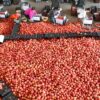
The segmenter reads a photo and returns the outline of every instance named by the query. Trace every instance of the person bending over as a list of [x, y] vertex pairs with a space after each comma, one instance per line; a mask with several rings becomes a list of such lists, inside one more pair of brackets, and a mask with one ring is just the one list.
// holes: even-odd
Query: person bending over
[[49, 14], [49, 17], [50, 21], [54, 23], [55, 25], [56, 23], [56, 18], [60, 15], [61, 9], [59, 8], [60, 9], [55, 9], [53, 7]]
[[26, 10], [25, 10], [24, 14], [27, 15], [28, 15], [29, 19], [32, 20], [34, 16], [38, 15], [37, 14], [37, 12], [35, 8], [36, 7], [31, 7], [33, 8], [30, 8]]

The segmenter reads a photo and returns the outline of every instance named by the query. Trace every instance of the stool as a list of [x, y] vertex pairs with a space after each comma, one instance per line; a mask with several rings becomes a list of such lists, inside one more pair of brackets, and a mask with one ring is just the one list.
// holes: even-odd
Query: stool
[[42, 19], [44, 22], [48, 21], [48, 17], [43, 16]]

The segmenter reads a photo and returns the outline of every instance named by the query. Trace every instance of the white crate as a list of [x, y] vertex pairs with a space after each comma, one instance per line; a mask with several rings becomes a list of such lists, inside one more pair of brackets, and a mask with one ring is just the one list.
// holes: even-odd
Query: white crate
[[63, 25], [65, 20], [67, 23], [68, 19], [65, 17], [67, 16], [63, 16], [63, 19], [57, 18], [56, 19], [56, 23], [62, 25]]
[[59, 24], [63, 25], [64, 20], [62, 19], [56, 18], [56, 23]]
[[31, 19], [34, 21], [40, 21], [42, 19], [38, 16], [35, 16]]
[[35, 21], [41, 21], [41, 19], [42, 15], [40, 14], [35, 15], [37, 16], [32, 17], [32, 19], [30, 20]]
[[93, 20], [84, 19], [83, 22], [84, 26], [85, 24], [88, 25], [92, 25], [93, 21]]
[[5, 14], [0, 14], [0, 18], [6, 18]]
[[4, 35], [0, 35], [0, 43], [3, 43], [4, 41]]

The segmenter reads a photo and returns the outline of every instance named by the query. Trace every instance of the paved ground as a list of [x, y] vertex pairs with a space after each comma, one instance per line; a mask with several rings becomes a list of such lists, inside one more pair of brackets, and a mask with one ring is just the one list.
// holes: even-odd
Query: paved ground
[[[72, 21], [76, 19], [75, 17], [71, 16], [70, 12], [71, 4], [69, 3], [62, 3], [60, 4], [63, 9], [64, 14], [66, 14], [68, 18]], [[46, 2], [37, 2], [37, 3], [33, 1], [35, 0], [29, 0], [29, 3], [39, 11], [46, 5], [51, 5], [51, 2], [50, 1]], [[89, 0], [90, 1], [85, 0], [86, 2], [85, 3], [85, 7], [87, 7], [96, 6], [100, 8], [100, 3], [93, 3], [93, 1]], [[15, 11], [15, 7], [19, 5], [13, 5], [11, 6], [6, 7], [6, 10], [7, 8], [10, 13], [14, 13]]]

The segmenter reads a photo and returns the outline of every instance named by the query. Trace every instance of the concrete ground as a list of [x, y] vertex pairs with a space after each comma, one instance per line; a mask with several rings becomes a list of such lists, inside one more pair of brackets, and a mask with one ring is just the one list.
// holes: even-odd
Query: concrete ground
[[[70, 12], [71, 4], [72, 3], [61, 3], [60, 5], [63, 10], [63, 13], [67, 16], [70, 21], [73, 21], [77, 19], [76, 17], [71, 16]], [[51, 2], [50, 1], [46, 2], [34, 2], [34, 0], [28, 0], [31, 5], [36, 8], [36, 10], [40, 11], [45, 5], [51, 5]], [[93, 1], [89, 0], [85, 0], [85, 7], [88, 8], [86, 7], [97, 6], [99, 9], [100, 7], [100, 3], [93, 3]], [[11, 14], [15, 12], [15, 8], [19, 5], [10, 5], [12, 6], [8, 6], [4, 7], [10, 12], [8, 13], [12, 13]]]

